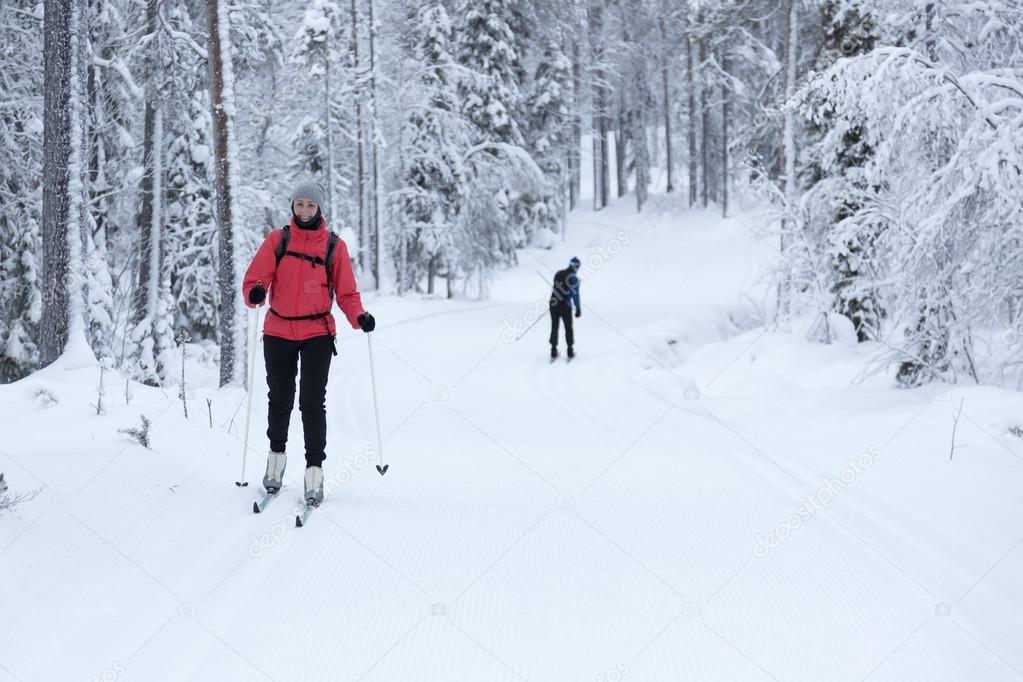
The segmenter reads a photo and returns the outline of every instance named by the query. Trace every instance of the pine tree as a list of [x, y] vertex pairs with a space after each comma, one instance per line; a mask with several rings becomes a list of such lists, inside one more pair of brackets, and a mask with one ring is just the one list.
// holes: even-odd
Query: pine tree
[[293, 40], [291, 59], [316, 83], [318, 92], [313, 104], [315, 114], [310, 113], [297, 128], [293, 140], [299, 151], [294, 164], [299, 171], [324, 178], [327, 205], [322, 207], [324, 215], [333, 218], [341, 207], [335, 204], [335, 196], [340, 190], [340, 176], [337, 172], [338, 149], [334, 134], [338, 111], [344, 110], [338, 97], [342, 90], [339, 65], [341, 49], [337, 36], [343, 35], [343, 17], [340, 3], [335, 0], [312, 0], [304, 11], [302, 23]]
[[[874, 261], [883, 224], [877, 220], [847, 220], [859, 214], [863, 206], [860, 197], [872, 190], [863, 170], [875, 152], [867, 142], [862, 119], [848, 123], [840, 137], [827, 139], [823, 144], [811, 148], [808, 161], [813, 186], [808, 189], [807, 206], [824, 214], [818, 218], [826, 224], [813, 230], [825, 232], [824, 240], [832, 273], [833, 308], [852, 322], [859, 341], [879, 339], [884, 308], [874, 282], [880, 273]], [[840, 2], [833, 0], [821, 7], [821, 24], [824, 28], [824, 38], [819, 59], [826, 65], [841, 57], [859, 56], [871, 52], [876, 42], [876, 21], [863, 8], [843, 8]], [[809, 135], [824, 137], [834, 129], [834, 106], [827, 102], [816, 102], [812, 110]], [[830, 154], [828, 159], [814, 158], [820, 153]], [[814, 200], [822, 198], [821, 204]]]
[[[418, 102], [408, 110], [403, 130], [404, 150], [403, 188], [400, 201], [401, 221], [404, 226], [405, 275], [413, 284], [426, 277], [426, 291], [433, 294], [435, 275], [442, 273], [451, 278], [455, 264], [455, 251], [459, 242], [456, 233], [460, 224], [465, 178], [463, 157], [470, 143], [470, 130], [459, 109], [452, 71], [451, 41], [452, 33], [451, 23], [442, 4], [425, 7], [420, 13], [414, 36], [414, 54], [416, 65], [414, 91]], [[394, 246], [399, 253], [403, 248], [400, 242]]]
[[547, 185], [542, 192], [528, 195], [524, 202], [533, 231], [544, 229], [557, 233], [564, 214], [568, 174], [566, 165], [569, 157], [570, 129], [570, 90], [572, 78], [572, 63], [556, 43], [551, 42], [545, 49], [538, 63], [528, 104], [529, 117], [527, 130], [530, 137], [529, 150], [544, 173]]
[[0, 280], [5, 283], [0, 289], [0, 382], [12, 381], [24, 376], [36, 368], [39, 362], [38, 331], [42, 302], [40, 218], [39, 203], [42, 168], [42, 99], [38, 95], [42, 88], [42, 75], [37, 64], [42, 61], [41, 47], [35, 39], [42, 24], [31, 15], [35, 2], [19, 0], [10, 5], [11, 12], [3, 14], [5, 21], [0, 23], [0, 57], [4, 64], [5, 97], [20, 104], [0, 108], [0, 155], [5, 161], [0, 166]]
[[463, 0], [459, 14], [465, 18], [457, 33], [459, 37], [457, 55], [459, 63], [479, 73], [479, 77], [459, 79], [459, 94], [463, 102], [463, 111], [478, 130], [478, 141], [519, 145], [523, 140], [515, 115], [521, 105], [521, 93], [519, 88], [520, 56], [516, 49], [516, 39], [509, 25], [514, 9], [512, 0]]
[[466, 228], [474, 235], [471, 240], [475, 249], [465, 251], [463, 267], [469, 271], [488, 268], [495, 263], [515, 261], [515, 250], [527, 236], [522, 226], [512, 219], [513, 197], [510, 191], [509, 175], [511, 163], [506, 145], [520, 146], [524, 140], [516, 118], [522, 104], [522, 96], [518, 85], [521, 65], [514, 35], [509, 25], [515, 9], [511, 0], [465, 0], [459, 7], [463, 20], [456, 33], [458, 37], [457, 60], [469, 71], [459, 79], [459, 94], [463, 112], [475, 129], [473, 142], [483, 147], [471, 157], [469, 165], [470, 181], [479, 190], [470, 194]]
[[167, 154], [167, 208], [165, 218], [167, 233], [167, 273], [177, 313], [176, 327], [186, 328], [194, 338], [216, 339], [217, 329], [216, 284], [217, 261], [216, 241], [217, 231], [213, 214], [212, 197], [210, 122], [207, 98], [205, 91], [194, 91], [190, 100], [186, 115], [176, 119], [175, 126], [180, 129], [170, 133]]

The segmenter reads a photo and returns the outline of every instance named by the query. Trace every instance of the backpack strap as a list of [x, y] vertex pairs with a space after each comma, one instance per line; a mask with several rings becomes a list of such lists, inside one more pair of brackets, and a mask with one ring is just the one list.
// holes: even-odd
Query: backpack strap
[[329, 236], [325, 264], [327, 282], [330, 301], [330, 305], [333, 306], [334, 296], [335, 293], [333, 284], [332, 273], [335, 249], [341, 238], [331, 230]]
[[288, 245], [290, 241], [290, 225], [285, 225], [282, 229], [282, 235], [275, 250], [275, 266], [279, 266], [280, 263], [287, 250]]

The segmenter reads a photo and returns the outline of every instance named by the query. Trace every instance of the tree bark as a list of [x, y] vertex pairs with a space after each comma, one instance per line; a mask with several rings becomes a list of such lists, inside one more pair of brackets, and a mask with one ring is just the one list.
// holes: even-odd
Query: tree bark
[[588, 11], [588, 22], [591, 53], [593, 95], [593, 152], [594, 210], [599, 210], [607, 206], [610, 181], [609, 175], [608, 140], [606, 109], [607, 108], [605, 74], [603, 68], [602, 7], [601, 0], [590, 0]]
[[[796, 64], [798, 45], [798, 8], [796, 0], [784, 0], [785, 35], [784, 40], [784, 76], [783, 95], [784, 101], [783, 146], [782, 153], [785, 171], [784, 192], [788, 211], [794, 210], [796, 201], [795, 124], [795, 113], [788, 104], [794, 89], [796, 74]], [[778, 302], [778, 312], [782, 317], [788, 313], [791, 301], [791, 273], [786, 271], [779, 283]], [[794, 226], [792, 220], [783, 218], [780, 233], [780, 251], [784, 259], [788, 256]]]
[[730, 163], [729, 154], [729, 124], [731, 113], [731, 89], [728, 80], [730, 65], [727, 49], [723, 49], [721, 55], [721, 68], [725, 76], [722, 85], [722, 122], [721, 127], [722, 131], [721, 158], [722, 169], [721, 176], [721, 198], [722, 216], [727, 217], [728, 213], [730, 172], [729, 167]]
[[335, 163], [334, 156], [332, 102], [332, 74], [330, 52], [330, 32], [327, 31], [324, 39], [325, 43], [323, 51], [324, 61], [324, 122], [326, 137], [326, 205], [322, 211], [330, 219], [335, 218], [334, 191], [334, 173]]
[[69, 315], [68, 291], [74, 283], [69, 276], [69, 174], [71, 113], [70, 115], [72, 42], [71, 24], [72, 0], [44, 0], [44, 129], [42, 230], [43, 264], [43, 290], [40, 329], [40, 365], [46, 366], [58, 358], [66, 347]]
[[[134, 293], [132, 323], [137, 324], [155, 312], [154, 301], [150, 300], [149, 282], [152, 275], [150, 271], [152, 262], [153, 238], [153, 231], [154, 139], [158, 85], [151, 83], [146, 88], [143, 136], [143, 175], [141, 181], [141, 209], [137, 219], [139, 242], [137, 274]], [[157, 30], [158, 8], [158, 0], [146, 0], [146, 31], [148, 35], [155, 36]], [[150, 49], [155, 51], [157, 47], [155, 39], [150, 44]]]
[[702, 14], [699, 20], [701, 30], [701, 37], [699, 41], [699, 62], [698, 66], [700, 77], [700, 100], [701, 122], [701, 134], [700, 138], [701, 150], [702, 180], [701, 203], [703, 208], [707, 208], [709, 204], [710, 182], [711, 175], [710, 170], [711, 120], [708, 102], [708, 89], [705, 77], [705, 71], [707, 56], [707, 44], [706, 39], [702, 34], [705, 30]]
[[365, 273], [368, 263], [368, 244], [367, 215], [364, 158], [365, 153], [364, 142], [364, 127], [362, 107], [362, 93], [358, 83], [361, 64], [359, 50], [358, 21], [357, 0], [351, 0], [352, 25], [351, 36], [351, 49], [352, 63], [356, 84], [354, 92], [356, 115], [356, 187], [359, 225], [358, 230], [359, 239], [358, 260], [358, 267], [360, 274]]
[[[88, 185], [90, 207], [95, 208], [100, 199], [101, 166], [105, 157], [103, 146], [103, 140], [100, 130], [104, 109], [97, 77], [102, 66], [90, 65], [88, 69], [87, 92], [87, 101], [89, 105], [88, 146], [89, 152]], [[105, 250], [106, 244], [105, 238], [106, 210], [97, 209], [93, 215], [95, 223], [94, 236]], [[103, 10], [102, 0], [95, 0], [90, 7], [91, 16], [98, 16]], [[110, 48], [104, 45], [102, 51], [104, 58], [109, 58]]]
[[[665, 131], [666, 167], [667, 181], [666, 192], [671, 193], [674, 189], [674, 177], [671, 120], [671, 106], [669, 76], [666, 51], [668, 46], [664, 44], [662, 48], [661, 60], [661, 69], [663, 93], [663, 111]], [[666, 43], [666, 32], [664, 20], [662, 16], [659, 21], [662, 43]], [[655, 131], [656, 126], [652, 126]]]
[[230, 74], [230, 46], [224, 44], [224, 37], [227, 33], [220, 0], [207, 0], [208, 60], [213, 137], [215, 197], [214, 211], [218, 228], [218, 332], [220, 344], [220, 386], [240, 380], [243, 385], [247, 379], [244, 370], [245, 347], [244, 334], [239, 333], [240, 320], [237, 315], [240, 295], [235, 259], [235, 203], [233, 176], [239, 171], [232, 166], [233, 158], [231, 152], [233, 131], [228, 102], [234, 95], [227, 89], [234, 86]]
[[691, 209], [697, 201], [698, 191], [697, 160], [696, 125], [697, 116], [696, 97], [696, 86], [694, 72], [693, 47], [690, 33], [687, 32], [686, 39], [687, 78], [688, 94], [688, 117], [687, 126], [689, 155], [688, 164], [689, 200], [688, 204]]
[[627, 149], [629, 135], [630, 113], [627, 109], [624, 93], [624, 81], [619, 92], [619, 97], [615, 138], [616, 178], [618, 199], [628, 194], [628, 172]]
[[380, 291], [380, 251], [381, 237], [379, 209], [379, 196], [380, 192], [377, 129], [376, 72], [375, 42], [376, 32], [374, 6], [374, 0], [368, 0], [370, 79], [370, 120], [371, 180], [372, 187], [370, 216], [372, 225], [372, 272], [375, 290]]

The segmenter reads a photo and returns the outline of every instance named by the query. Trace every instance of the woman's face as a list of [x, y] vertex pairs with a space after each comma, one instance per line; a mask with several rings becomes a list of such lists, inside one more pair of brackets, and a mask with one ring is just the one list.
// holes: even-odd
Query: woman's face
[[293, 204], [293, 209], [298, 218], [304, 222], [312, 219], [315, 215], [319, 207], [313, 200], [303, 197], [298, 197]]

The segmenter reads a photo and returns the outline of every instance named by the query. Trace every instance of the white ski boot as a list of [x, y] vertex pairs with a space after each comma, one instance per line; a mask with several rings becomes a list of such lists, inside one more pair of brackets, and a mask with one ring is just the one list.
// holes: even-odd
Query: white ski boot
[[263, 479], [263, 485], [268, 494], [276, 494], [282, 488], [283, 482], [283, 475], [285, 470], [287, 458], [285, 453], [279, 453], [270, 451], [268, 455], [266, 472]]
[[307, 506], [313, 507], [317, 507], [322, 503], [324, 495], [324, 480], [322, 468], [319, 466], [310, 466], [305, 469], [304, 485], [305, 491], [304, 498]]

